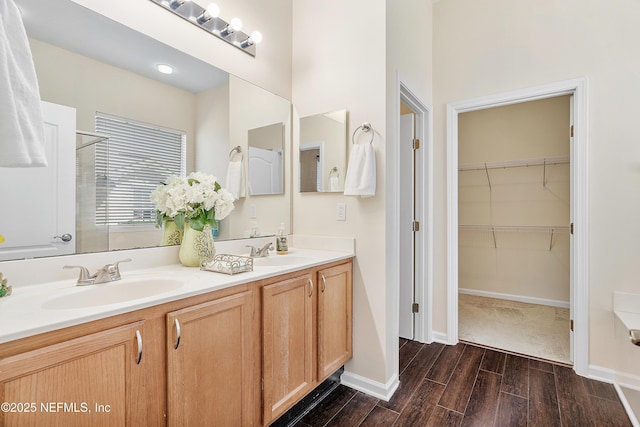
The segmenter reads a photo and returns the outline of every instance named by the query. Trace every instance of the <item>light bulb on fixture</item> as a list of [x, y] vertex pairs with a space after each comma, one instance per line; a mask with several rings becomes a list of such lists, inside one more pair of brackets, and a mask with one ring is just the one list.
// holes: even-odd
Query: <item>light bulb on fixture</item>
[[241, 48], [245, 48], [252, 45], [260, 43], [262, 40], [262, 34], [258, 31], [253, 31], [249, 37], [240, 43]]
[[213, 18], [218, 18], [220, 14], [220, 8], [214, 3], [210, 3], [207, 7], [203, 12], [197, 19], [197, 23], [201, 25]]
[[184, 4], [185, 0], [170, 0], [169, 3], [169, 7], [173, 10], [177, 9], [178, 8]]
[[233, 33], [237, 31], [240, 31], [242, 27], [242, 21], [238, 18], [233, 18], [229, 24], [223, 29], [219, 32], [222, 37], [226, 37]]

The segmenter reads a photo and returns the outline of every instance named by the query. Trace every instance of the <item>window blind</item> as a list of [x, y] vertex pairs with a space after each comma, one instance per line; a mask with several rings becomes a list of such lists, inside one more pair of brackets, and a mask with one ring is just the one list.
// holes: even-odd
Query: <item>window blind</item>
[[186, 152], [186, 132], [169, 129], [104, 114], [97, 112], [95, 126], [98, 133], [109, 135], [108, 144], [98, 144], [95, 151], [96, 171], [96, 224], [104, 225], [133, 226], [143, 224], [155, 224], [155, 207], [150, 198], [150, 193], [171, 175], [185, 175]]

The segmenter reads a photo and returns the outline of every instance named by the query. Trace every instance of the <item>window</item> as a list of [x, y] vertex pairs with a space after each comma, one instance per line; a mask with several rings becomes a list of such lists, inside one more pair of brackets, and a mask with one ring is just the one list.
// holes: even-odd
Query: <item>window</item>
[[130, 227], [137, 225], [155, 225], [155, 207], [150, 198], [150, 193], [171, 175], [185, 175], [186, 141], [186, 132], [169, 129], [104, 114], [96, 113], [96, 132], [110, 136], [107, 144], [99, 144], [96, 148], [96, 223], [100, 225], [113, 225]]

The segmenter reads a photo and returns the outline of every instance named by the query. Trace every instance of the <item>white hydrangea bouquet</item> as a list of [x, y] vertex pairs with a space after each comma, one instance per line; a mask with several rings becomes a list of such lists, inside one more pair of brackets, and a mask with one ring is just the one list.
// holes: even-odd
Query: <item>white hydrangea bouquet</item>
[[155, 203], [157, 211], [157, 219], [156, 224], [160, 227], [167, 220], [173, 220], [180, 229], [184, 228], [184, 224], [188, 221], [189, 227], [197, 231], [202, 231], [207, 224], [216, 229], [216, 222], [227, 217], [234, 208], [234, 196], [219, 184], [215, 176], [200, 172], [194, 172], [185, 177], [175, 176], [169, 177], [166, 182], [158, 186], [151, 194], [151, 200]]
[[165, 222], [165, 235], [167, 231], [166, 225], [173, 221], [180, 231], [185, 230], [180, 243], [176, 240], [174, 232], [168, 240], [163, 240], [163, 244], [180, 244], [179, 257], [182, 264], [186, 266], [197, 266], [212, 259], [215, 254], [215, 247], [211, 229], [217, 229], [217, 222], [227, 217], [234, 207], [234, 197], [230, 192], [222, 188], [215, 176], [199, 172], [194, 172], [185, 177], [171, 176], [151, 193], [151, 200], [155, 203], [157, 210], [157, 225], [161, 226]]

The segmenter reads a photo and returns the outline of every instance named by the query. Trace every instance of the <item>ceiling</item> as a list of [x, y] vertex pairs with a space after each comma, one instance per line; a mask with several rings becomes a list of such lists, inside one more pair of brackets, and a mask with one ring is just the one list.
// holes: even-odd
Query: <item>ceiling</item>
[[[69, 0], [14, 0], [22, 13], [24, 23], [28, 36], [60, 47], [114, 66], [119, 67], [161, 82], [195, 93], [220, 85], [228, 80], [228, 74], [210, 65], [79, 5]], [[159, 63], [172, 65], [176, 70], [172, 75], [160, 74], [155, 67]]]

